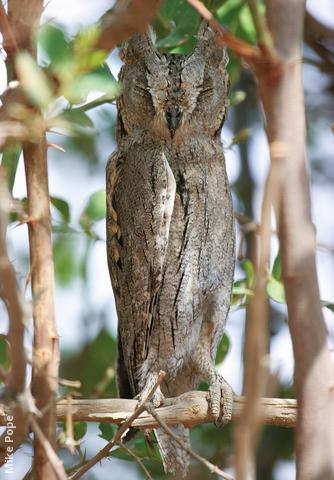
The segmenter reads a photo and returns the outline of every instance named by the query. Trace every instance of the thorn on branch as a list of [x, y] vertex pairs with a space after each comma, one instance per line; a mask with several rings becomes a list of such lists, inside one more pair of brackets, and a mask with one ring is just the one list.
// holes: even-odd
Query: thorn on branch
[[49, 142], [47, 142], [47, 148], [52, 147], [64, 153], [66, 153], [66, 150], [62, 147], [57, 144]]

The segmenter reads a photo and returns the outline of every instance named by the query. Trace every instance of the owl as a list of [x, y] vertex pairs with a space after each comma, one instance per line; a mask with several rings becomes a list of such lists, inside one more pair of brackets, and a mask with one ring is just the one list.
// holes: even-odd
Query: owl
[[[109, 159], [106, 170], [107, 214], [107, 257], [118, 317], [118, 343], [117, 380], [120, 398], [144, 398], [156, 382], [160, 369], [167, 373], [153, 400], [155, 406], [162, 404], [165, 397], [173, 397], [197, 388], [201, 379], [209, 384], [209, 404], [215, 419], [220, 417], [220, 406], [223, 399], [223, 421], [230, 420], [233, 397], [233, 390], [214, 367], [216, 351], [223, 334], [230, 304], [234, 273], [235, 241], [232, 204], [220, 135], [226, 114], [229, 83], [226, 71], [227, 53], [214, 40], [215, 34], [204, 21], [199, 29], [197, 45], [191, 54], [168, 54], [157, 51], [149, 34], [138, 35], [129, 40], [120, 51], [124, 63], [119, 76], [124, 91], [118, 99], [117, 140], [118, 149]], [[155, 432], [166, 472], [187, 472], [188, 456], [178, 444], [158, 428]], [[171, 428], [189, 447], [189, 432], [182, 424]]]

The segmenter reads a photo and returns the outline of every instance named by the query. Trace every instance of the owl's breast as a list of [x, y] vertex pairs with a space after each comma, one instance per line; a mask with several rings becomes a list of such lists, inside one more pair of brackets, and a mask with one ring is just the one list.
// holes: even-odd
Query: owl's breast
[[171, 149], [165, 153], [176, 180], [176, 191], [161, 285], [158, 296], [157, 326], [156, 339], [159, 355], [163, 358], [173, 358], [176, 364], [180, 361], [183, 365], [192, 354], [198, 342], [205, 309], [208, 301], [219, 302], [219, 297], [224, 286], [229, 290], [233, 273], [234, 243], [232, 202], [228, 186], [223, 153], [221, 147], [211, 142], [200, 141], [180, 148]]

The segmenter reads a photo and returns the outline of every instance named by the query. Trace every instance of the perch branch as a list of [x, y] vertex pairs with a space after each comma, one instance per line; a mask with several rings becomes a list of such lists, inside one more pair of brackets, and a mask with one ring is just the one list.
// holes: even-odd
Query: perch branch
[[[187, 429], [199, 424], [210, 423], [214, 422], [207, 400], [207, 392], [197, 391], [192, 391], [175, 398], [165, 399], [164, 404], [155, 410], [167, 425], [184, 424]], [[72, 399], [71, 411], [73, 421], [99, 422], [121, 424], [134, 413], [137, 405], [137, 400], [121, 399], [106, 399], [80, 400]], [[287, 427], [292, 427], [296, 426], [297, 406], [295, 399], [261, 398], [259, 412], [262, 424]], [[159, 426], [152, 416], [143, 411], [132, 423], [133, 427], [140, 429], [151, 429]], [[245, 401], [244, 397], [236, 396], [233, 404], [232, 421], [239, 420]], [[62, 399], [57, 404], [57, 422], [66, 422], [67, 408], [67, 399]], [[1, 406], [0, 411], [0, 426], [6, 424], [6, 415], [11, 412], [7, 406]]]

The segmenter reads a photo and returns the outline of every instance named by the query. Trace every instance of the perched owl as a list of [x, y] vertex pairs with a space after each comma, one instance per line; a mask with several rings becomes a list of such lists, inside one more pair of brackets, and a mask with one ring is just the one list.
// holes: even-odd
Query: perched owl
[[[204, 22], [199, 30], [197, 46], [192, 54], [176, 55], [157, 52], [149, 35], [137, 35], [125, 44], [121, 51], [121, 57], [125, 64], [119, 75], [124, 90], [118, 100], [117, 149], [107, 164], [107, 251], [109, 268], [118, 314], [118, 356], [117, 375], [119, 395], [124, 398], [144, 398], [155, 383], [160, 369], [167, 373], [153, 400], [155, 407], [162, 403], [164, 397], [173, 397], [196, 388], [202, 378], [209, 384], [210, 405], [216, 420], [220, 415], [220, 404], [223, 397], [223, 417], [230, 419], [233, 397], [232, 389], [214, 368], [216, 351], [223, 334], [230, 303], [233, 282], [235, 241], [232, 205], [220, 136], [226, 113], [229, 82], [226, 70], [227, 56], [224, 49], [216, 45], [212, 29]], [[188, 457], [181, 447], [161, 430], [157, 428], [156, 435], [166, 471], [187, 472]], [[181, 425], [172, 428], [189, 446], [189, 431]]]

